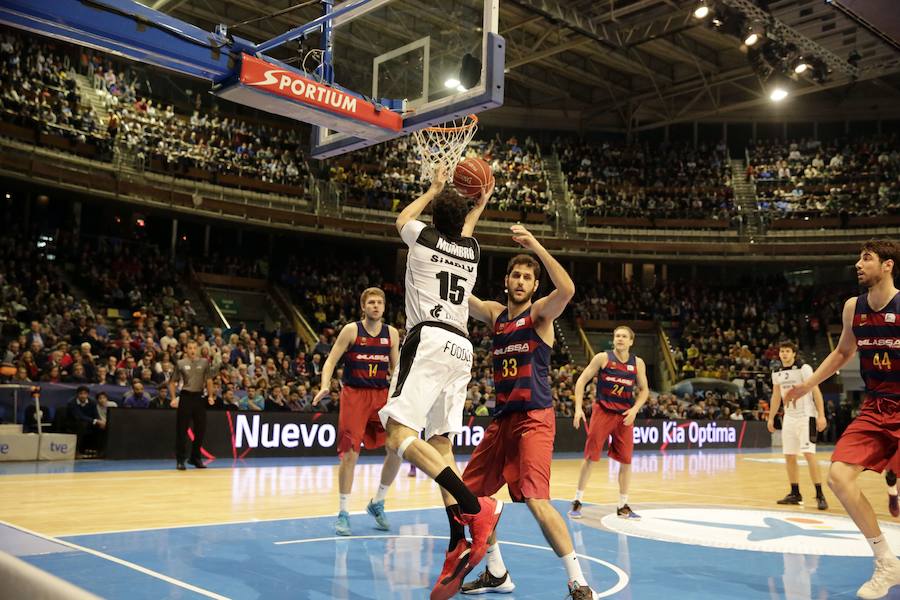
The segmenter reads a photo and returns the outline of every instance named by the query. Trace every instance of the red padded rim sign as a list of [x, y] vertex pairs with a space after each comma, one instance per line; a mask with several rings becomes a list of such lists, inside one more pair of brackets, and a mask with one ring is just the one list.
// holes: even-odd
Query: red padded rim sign
[[402, 127], [402, 117], [397, 113], [385, 108], [377, 111], [374, 104], [363, 99], [340, 90], [320, 83], [289, 70], [243, 53], [240, 77], [241, 83], [335, 115], [368, 123], [391, 131], [400, 131]]

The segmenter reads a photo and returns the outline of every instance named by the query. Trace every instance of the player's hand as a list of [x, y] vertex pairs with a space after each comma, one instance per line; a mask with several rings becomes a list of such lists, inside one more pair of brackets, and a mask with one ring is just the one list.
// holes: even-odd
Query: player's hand
[[493, 193], [495, 186], [495, 179], [496, 178], [492, 177], [489, 183], [484, 187], [480, 196], [476, 204], [476, 208], [481, 208], [485, 206], [491, 197]]
[[106, 421], [104, 420], [98, 420], [96, 426], [101, 429], [105, 429], [106, 427]]
[[528, 249], [533, 249], [540, 244], [539, 243], [531, 232], [529, 232], [524, 226], [517, 224], [510, 227], [513, 234], [512, 239], [522, 247]]
[[430, 188], [436, 193], [440, 193], [445, 187], [448, 177], [447, 170], [441, 165], [435, 167]]
[[633, 425], [637, 415], [636, 407], [631, 407], [633, 408], [627, 410], [623, 415], [624, 419], [623, 422], [625, 426], [631, 426]]
[[177, 409], [179, 405], [179, 400], [176, 396], [176, 398], [173, 398], [170, 402], [170, 406], [171, 408], [175, 408]]
[[212, 406], [215, 404], [215, 398], [211, 396], [209, 396], [208, 399], [208, 403], [211, 407]]
[[795, 402], [812, 391], [812, 387], [805, 383], [792, 387], [785, 395], [784, 400], [786, 406], [794, 406]]
[[825, 416], [817, 416], [816, 421], [816, 427], [818, 432], [823, 432], [827, 427], [827, 420]]
[[573, 418], [573, 425], [576, 430], [578, 430], [580, 426], [581, 422], [585, 421], [585, 415], [582, 409], [576, 409]]
[[775, 430], [775, 425], [774, 420], [770, 418], [770, 419], [767, 420], [767, 428], [770, 433], [774, 433], [776, 429]]
[[330, 391], [328, 387], [323, 386], [317, 393], [314, 397], [312, 401], [312, 406], [316, 406], [326, 397], [330, 395]]

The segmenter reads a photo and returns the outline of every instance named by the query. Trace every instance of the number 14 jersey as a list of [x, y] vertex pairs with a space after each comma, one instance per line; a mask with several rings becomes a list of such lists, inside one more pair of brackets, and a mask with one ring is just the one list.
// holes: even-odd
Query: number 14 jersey
[[468, 301], [475, 284], [480, 253], [480, 248], [474, 237], [451, 238], [440, 233], [433, 227], [412, 219], [401, 230], [401, 237], [409, 248], [405, 278], [405, 293], [406, 327], [407, 331], [423, 321], [434, 321], [449, 324], [463, 333], [467, 332], [467, 322], [469, 314]]

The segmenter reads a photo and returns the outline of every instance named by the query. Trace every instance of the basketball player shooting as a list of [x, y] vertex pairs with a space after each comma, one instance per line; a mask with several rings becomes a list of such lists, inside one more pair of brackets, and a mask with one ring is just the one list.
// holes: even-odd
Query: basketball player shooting
[[[468, 302], [477, 276], [480, 248], [472, 233], [493, 191], [493, 177], [485, 184], [475, 205], [470, 210], [468, 200], [453, 189], [444, 190], [448, 173], [438, 168], [428, 191], [404, 209], [396, 220], [396, 228], [409, 249], [405, 279], [405, 304], [408, 332], [400, 351], [399, 367], [393, 374], [387, 405], [378, 413], [387, 431], [387, 447], [415, 465], [440, 485], [445, 506], [459, 505], [453, 517], [470, 528], [471, 540], [452, 540], [441, 574], [431, 593], [430, 600], [447, 600], [458, 592], [464, 578], [484, 557], [488, 539], [500, 518], [503, 503], [488, 497], [476, 497], [460, 478], [452, 450], [452, 437], [462, 431], [464, 402], [472, 368], [473, 348], [467, 334]], [[429, 204], [432, 208], [432, 226], [417, 219]], [[424, 429], [426, 442], [418, 438]]]

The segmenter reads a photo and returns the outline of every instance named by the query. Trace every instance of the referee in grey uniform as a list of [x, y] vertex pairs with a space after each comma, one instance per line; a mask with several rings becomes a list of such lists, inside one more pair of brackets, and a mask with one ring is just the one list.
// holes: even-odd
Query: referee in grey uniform
[[[203, 387], [207, 388], [209, 405], [215, 404], [215, 395], [209, 360], [198, 356], [198, 346], [196, 341], [190, 340], [186, 347], [186, 358], [178, 360], [173, 374], [169, 381], [170, 396], [177, 408], [176, 423], [176, 457], [178, 470], [185, 470], [187, 440], [189, 427], [193, 422], [194, 439], [189, 462], [197, 468], [206, 468], [202, 461], [201, 452], [206, 426], [206, 404], [202, 397]], [[176, 383], [183, 382], [180, 396], [176, 401]]]

